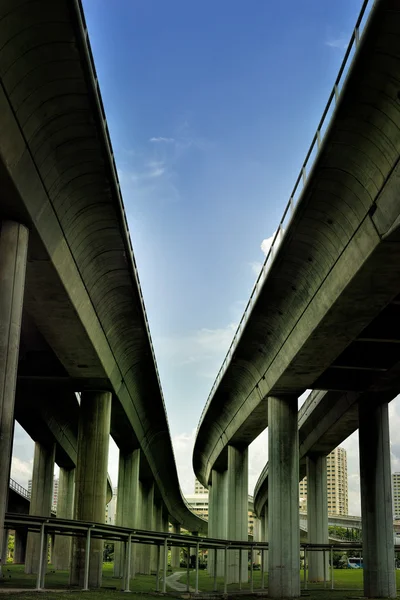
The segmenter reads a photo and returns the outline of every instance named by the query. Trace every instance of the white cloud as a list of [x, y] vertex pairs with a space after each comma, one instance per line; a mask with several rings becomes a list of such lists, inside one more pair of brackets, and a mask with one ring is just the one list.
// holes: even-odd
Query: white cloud
[[178, 473], [178, 475], [182, 491], [186, 495], [194, 494], [194, 483], [195, 477], [192, 465], [192, 460], [193, 450], [195, 439], [196, 431], [194, 428], [191, 433], [184, 432], [172, 437], [172, 441]]
[[344, 50], [348, 47], [349, 40], [343, 37], [340, 38], [332, 39], [325, 42], [325, 45], [329, 47], [337, 49]]
[[261, 262], [255, 261], [250, 263], [249, 263], [252, 270], [255, 275], [257, 276], [259, 275], [263, 265]]
[[275, 238], [274, 249], [278, 248], [281, 242], [283, 235], [284, 231], [282, 230], [281, 230], [275, 239], [276, 234], [276, 230], [270, 237], [264, 239], [261, 243], [261, 249], [265, 256], [266, 257], [267, 256], [270, 249]]
[[175, 139], [171, 137], [163, 137], [159, 136], [161, 137], [153, 137], [149, 139], [150, 142], [155, 143], [174, 143], [175, 141]]
[[12, 479], [13, 479], [23, 487], [26, 489], [28, 488], [28, 481], [32, 478], [33, 464], [33, 459], [27, 460], [23, 460], [13, 455], [11, 465], [11, 471], [10, 475]]
[[185, 335], [179, 336], [160, 338], [155, 338], [154, 342], [156, 347], [156, 352], [157, 356], [167, 357], [176, 366], [181, 366], [194, 363], [208, 367], [212, 367], [211, 373], [209, 373], [209, 368], [201, 374], [206, 377], [215, 377], [229, 347], [237, 327], [237, 323], [230, 323], [224, 328], [211, 329], [209, 328], [204, 328], [190, 332]]

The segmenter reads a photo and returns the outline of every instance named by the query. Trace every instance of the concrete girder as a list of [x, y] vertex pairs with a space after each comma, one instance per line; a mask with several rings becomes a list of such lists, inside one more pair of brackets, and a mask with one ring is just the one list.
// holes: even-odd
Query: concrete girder
[[4, 0], [0, 34], [3, 44], [0, 56], [1, 89], [0, 94], [0, 183], [6, 194], [0, 205], [0, 215], [17, 216], [30, 228], [32, 244], [27, 281], [26, 309], [70, 377], [82, 381], [82, 387], [75, 390], [87, 389], [83, 380], [104, 381], [109, 385], [95, 388], [113, 390], [111, 427], [113, 437], [124, 451], [141, 448], [172, 520], [188, 529], [206, 532], [207, 524], [188, 510], [181, 495], [159, 380], [115, 167], [95, 72], [87, 39], [87, 31], [79, 2], [42, 0], [25, 2]]
[[372, 364], [356, 365], [352, 355], [349, 367], [335, 362], [371, 322], [400, 293], [398, 228], [400, 208], [396, 193], [399, 171], [400, 146], [399, 142], [400, 108], [397, 98], [397, 36], [394, 32], [400, 30], [399, 13], [389, 0], [383, 0], [374, 6], [360, 46], [350, 69], [331, 123], [300, 199], [247, 321], [229, 364], [209, 404], [200, 424], [194, 450], [195, 473], [203, 484], [209, 483], [211, 471], [227, 444], [239, 445], [249, 444], [267, 427], [267, 395], [286, 393], [298, 394], [309, 388], [363, 391], [372, 385], [377, 371]]

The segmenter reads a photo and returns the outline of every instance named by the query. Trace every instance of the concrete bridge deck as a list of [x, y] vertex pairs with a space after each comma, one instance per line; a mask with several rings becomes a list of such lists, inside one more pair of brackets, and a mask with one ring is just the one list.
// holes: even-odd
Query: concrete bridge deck
[[399, 321], [400, 206], [395, 192], [398, 180], [400, 148], [398, 142], [400, 107], [397, 94], [398, 70], [397, 58], [400, 21], [398, 10], [391, 0], [381, 0], [375, 4], [341, 91], [330, 123], [291, 219], [274, 254], [270, 259], [266, 276], [259, 284], [236, 344], [210, 397], [198, 428], [193, 458], [195, 473], [202, 483], [209, 485], [212, 468], [226, 468], [227, 446], [246, 447], [268, 426], [268, 397], [283, 395], [298, 396], [307, 389], [363, 392], [393, 398], [399, 391], [399, 351], [400, 331], [388, 324]]
[[[156, 493], [165, 505], [172, 521], [191, 530], [204, 530], [206, 524], [189, 510], [181, 495], [161, 388], [109, 136], [82, 8], [80, 2], [42, 0], [33, 2], [2, 0], [0, 69], [1, 85], [0, 94], [0, 181], [2, 189], [0, 217], [21, 223], [30, 230], [16, 401], [16, 416], [34, 439], [59, 439], [63, 423], [80, 409], [72, 394], [76, 391], [109, 390], [112, 394], [111, 435], [123, 453], [141, 448], [140, 478], [156, 482]], [[64, 435], [64, 442], [57, 444], [56, 458], [61, 466], [72, 466], [76, 461], [70, 438]], [[77, 434], [72, 426], [72, 439]]]

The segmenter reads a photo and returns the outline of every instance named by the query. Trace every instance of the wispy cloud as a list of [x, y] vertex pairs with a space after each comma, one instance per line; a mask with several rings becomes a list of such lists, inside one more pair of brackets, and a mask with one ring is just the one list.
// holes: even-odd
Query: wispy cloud
[[229, 347], [238, 324], [232, 322], [225, 327], [213, 329], [209, 328], [204, 328], [189, 332], [181, 336], [176, 336], [155, 338], [155, 343], [157, 355], [168, 360], [174, 367], [182, 367], [188, 365], [196, 365], [196, 375], [202, 378], [211, 379], [215, 377]]
[[150, 142], [155, 143], [174, 143], [175, 141], [175, 139], [171, 137], [165, 137], [159, 136], [161, 137], [153, 137], [149, 139]]
[[349, 39], [343, 37], [339, 37], [341, 38], [332, 39], [325, 42], [325, 45], [329, 47], [341, 50], [345, 50], [347, 47]]

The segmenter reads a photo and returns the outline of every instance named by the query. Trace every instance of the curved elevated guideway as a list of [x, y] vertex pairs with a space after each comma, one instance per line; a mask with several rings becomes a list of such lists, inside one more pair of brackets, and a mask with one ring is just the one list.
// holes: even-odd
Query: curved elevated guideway
[[[154, 503], [161, 508], [160, 519], [193, 531], [206, 531], [207, 523], [192, 513], [181, 496], [163, 397], [106, 121], [81, 4], [73, 0], [2, 0], [0, 26], [0, 129], [0, 165], [2, 237], [0, 275], [5, 284], [0, 319], [9, 324], [15, 337], [5, 336], [0, 342], [9, 363], [17, 369], [16, 415], [40, 445], [41, 456], [54, 462], [54, 452], [63, 469], [71, 469], [77, 463], [77, 480], [85, 495], [105, 486], [106, 472], [95, 473], [90, 465], [94, 456], [106, 465], [109, 430], [120, 450], [120, 476], [129, 479], [136, 472], [137, 486], [129, 485], [129, 503], [141, 491], [142, 508]], [[0, 400], [11, 416], [14, 400], [14, 367], [7, 371], [0, 365], [7, 379], [4, 395]], [[56, 423], [66, 423], [64, 401], [70, 404], [80, 421], [79, 428], [73, 423], [71, 437], [64, 436]], [[0, 471], [7, 474], [8, 446], [2, 452], [5, 462]], [[74, 392], [81, 392], [80, 408], [74, 399]], [[91, 484], [85, 478], [85, 472], [95, 474]], [[152, 510], [145, 518], [155, 527]], [[19, 361], [17, 365], [19, 330], [21, 334]], [[77, 441], [77, 458], [72, 447], [74, 437]], [[7, 430], [11, 432], [12, 422], [8, 416]], [[84, 511], [88, 508], [80, 503], [78, 510]]]
[[[387, 510], [380, 526], [393, 548], [392, 529], [387, 491], [390, 474], [387, 416], [387, 402], [400, 391], [400, 332], [397, 324], [400, 314], [400, 203], [398, 193], [400, 146], [399, 58], [400, 54], [400, 6], [391, 0], [378, 0], [372, 7], [365, 27], [365, 2], [342, 67], [312, 145], [237, 333], [211, 392], [198, 428], [193, 457], [194, 470], [200, 481], [210, 487], [211, 495], [222, 488], [221, 478], [226, 472], [228, 495], [239, 481], [232, 474], [234, 454], [237, 468], [240, 454], [245, 471], [248, 445], [269, 425], [270, 495], [270, 596], [298, 596], [298, 499], [299, 459], [297, 399], [306, 389], [362, 393], [362, 402], [358, 400], [362, 491], [365, 515], [379, 514], [384, 504]], [[376, 548], [366, 560], [366, 595], [395, 595], [393, 563], [385, 541], [379, 550], [375, 522], [364, 523], [365, 542]], [[377, 562], [383, 554], [389, 557], [378, 582], [375, 576]], [[323, 468], [317, 455], [309, 466], [318, 481]], [[376, 506], [371, 504], [370, 486], [382, 490], [382, 498], [375, 497]], [[372, 461], [377, 468], [369, 472], [366, 465]], [[340, 402], [340, 392], [331, 402]], [[349, 57], [356, 49], [350, 65]]]

